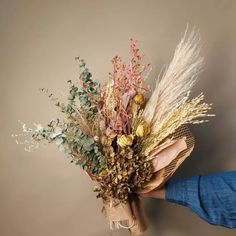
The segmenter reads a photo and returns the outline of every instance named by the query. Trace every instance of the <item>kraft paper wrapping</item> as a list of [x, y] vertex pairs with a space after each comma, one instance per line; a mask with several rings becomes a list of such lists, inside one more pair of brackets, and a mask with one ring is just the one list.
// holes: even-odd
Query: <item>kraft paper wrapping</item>
[[181, 152], [179, 154], [171, 163], [162, 169], [156, 172], [153, 177], [147, 184], [143, 186], [143, 188], [138, 190], [139, 193], [146, 193], [152, 191], [152, 190], [161, 188], [166, 182], [174, 173], [186, 158], [190, 156], [190, 155], [193, 150], [195, 142], [192, 134], [188, 128], [187, 126], [181, 126], [174, 134], [170, 135], [172, 140], [177, 140], [186, 137], [186, 142], [187, 148]]
[[[138, 197], [135, 193], [130, 196], [129, 202], [123, 203], [115, 202], [115, 200], [112, 200], [104, 202], [103, 212], [110, 224], [111, 229], [125, 228], [129, 230], [132, 236], [137, 236], [141, 235], [146, 230], [148, 225], [147, 218], [144, 211], [143, 207]], [[187, 126], [182, 126], [174, 132], [175, 133], [163, 140], [162, 144], [157, 152], [163, 150], [176, 142], [177, 140], [185, 138], [186, 148], [177, 155], [168, 165], [154, 173], [153, 178], [149, 182], [144, 185], [142, 189], [138, 189], [136, 193], [147, 193], [155, 189], [161, 188], [166, 182], [174, 173], [177, 169], [182, 163], [191, 153], [194, 147], [194, 138], [191, 133]], [[167, 142], [165, 141], [171, 139]]]
[[148, 224], [147, 218], [140, 200], [136, 194], [132, 194], [128, 202], [124, 203], [113, 204], [109, 201], [104, 202], [103, 212], [108, 221], [109, 221], [111, 229], [115, 229], [124, 228], [129, 230], [132, 236], [138, 236], [142, 234], [147, 228]]

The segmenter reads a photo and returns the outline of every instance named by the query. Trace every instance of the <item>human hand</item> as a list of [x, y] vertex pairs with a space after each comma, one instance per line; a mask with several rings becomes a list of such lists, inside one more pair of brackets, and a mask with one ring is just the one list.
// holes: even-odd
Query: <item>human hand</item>
[[140, 194], [140, 196], [146, 198], [150, 197], [151, 198], [155, 198], [165, 200], [165, 188], [160, 189], [154, 190], [153, 191], [146, 193]]

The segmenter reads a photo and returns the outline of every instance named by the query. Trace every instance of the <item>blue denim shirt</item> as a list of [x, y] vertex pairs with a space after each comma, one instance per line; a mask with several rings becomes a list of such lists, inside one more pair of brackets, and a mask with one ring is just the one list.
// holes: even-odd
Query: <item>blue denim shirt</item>
[[204, 220], [211, 224], [215, 225], [219, 225], [230, 228], [236, 228], [236, 171], [232, 171], [230, 172], [222, 172], [205, 176], [195, 176], [190, 178], [182, 179], [170, 179], [166, 186], [166, 200], [170, 202], [179, 204], [185, 206], [189, 208], [200, 217]]

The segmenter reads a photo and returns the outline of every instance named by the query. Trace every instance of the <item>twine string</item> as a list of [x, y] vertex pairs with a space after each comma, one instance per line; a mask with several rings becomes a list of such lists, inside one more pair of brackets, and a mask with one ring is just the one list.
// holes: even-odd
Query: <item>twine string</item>
[[134, 227], [135, 225], [135, 221], [133, 218], [133, 221], [131, 225], [127, 226], [122, 224], [121, 221], [114, 221], [110, 222], [110, 227], [113, 231], [114, 228], [113, 227], [114, 224], [115, 228], [120, 229], [118, 228], [130, 229]]

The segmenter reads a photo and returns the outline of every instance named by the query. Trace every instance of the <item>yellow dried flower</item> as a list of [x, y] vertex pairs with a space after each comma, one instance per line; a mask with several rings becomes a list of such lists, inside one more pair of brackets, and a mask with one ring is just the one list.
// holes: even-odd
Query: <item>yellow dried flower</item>
[[134, 98], [133, 97], [135, 103], [138, 104], [142, 104], [143, 103], [145, 99], [144, 100], [144, 95], [140, 93], [139, 93], [135, 95]]
[[117, 144], [121, 147], [123, 148], [127, 146], [131, 146], [133, 142], [133, 137], [134, 139], [133, 135], [120, 135], [117, 139]]
[[148, 125], [146, 124], [142, 124], [138, 125], [138, 126], [135, 133], [138, 137], [142, 137], [150, 132], [150, 129]]

